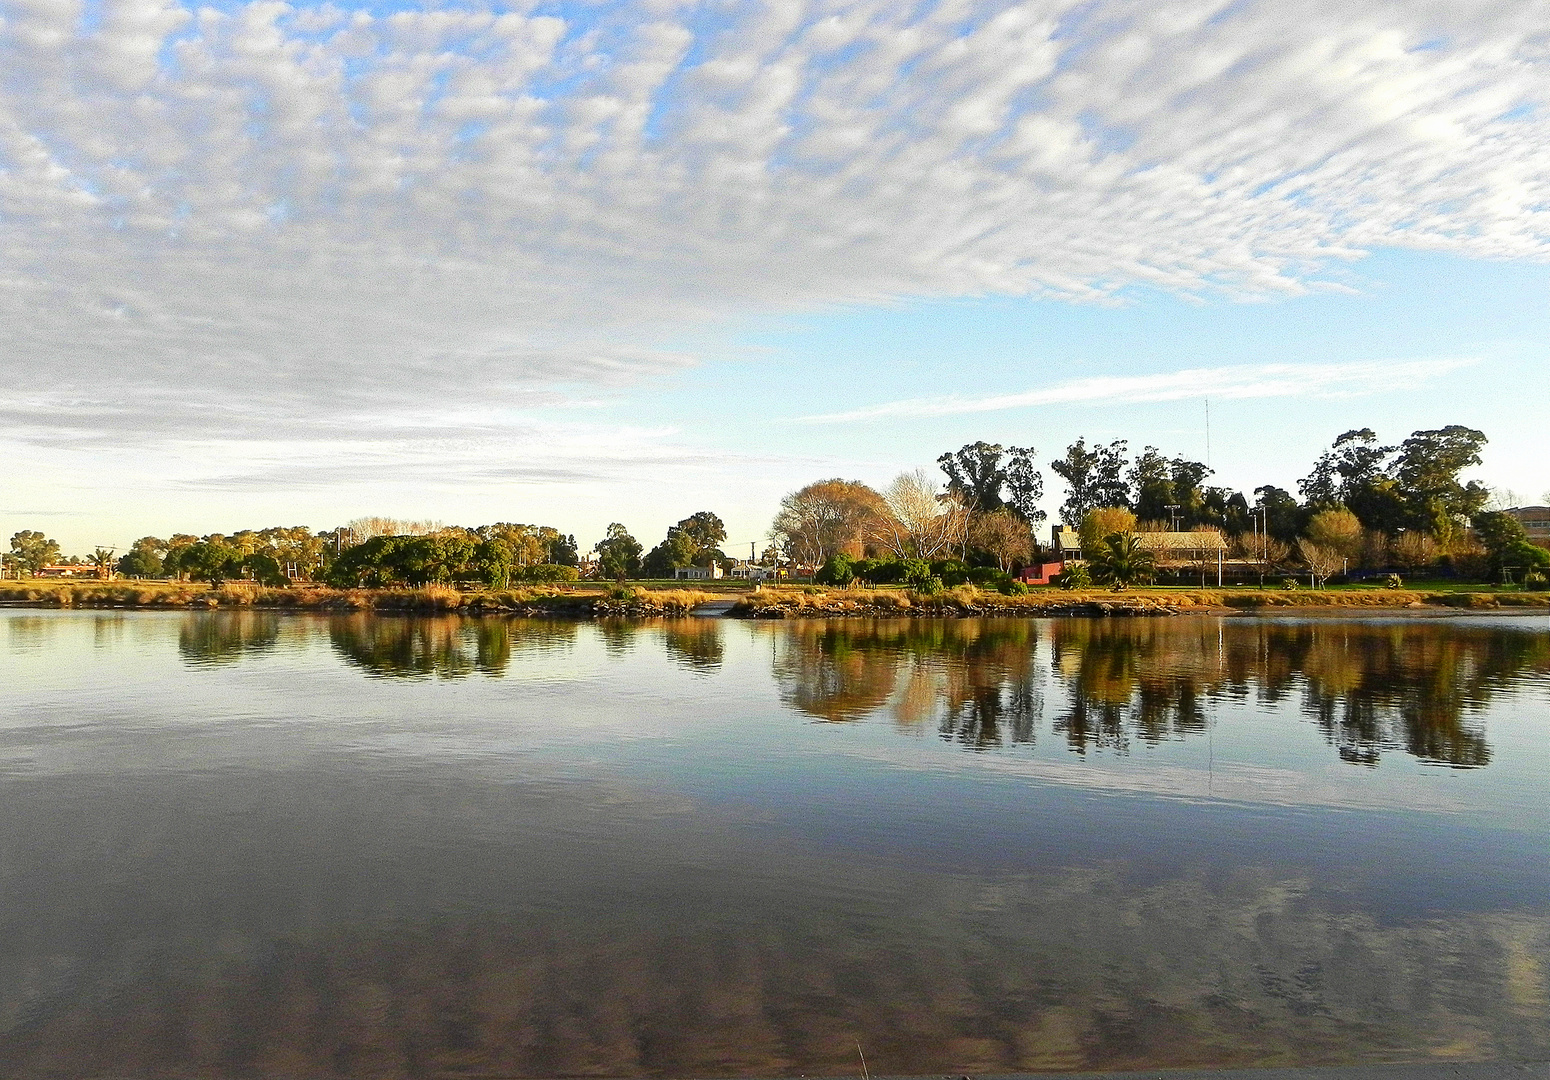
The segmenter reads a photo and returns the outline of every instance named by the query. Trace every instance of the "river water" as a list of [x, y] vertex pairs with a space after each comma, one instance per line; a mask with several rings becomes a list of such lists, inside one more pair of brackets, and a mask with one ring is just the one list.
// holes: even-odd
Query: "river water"
[[486, 618], [0, 611], [0, 1074], [9, 1077], [859, 1075], [859, 1046], [872, 1073], [970, 1073], [1092, 1068], [1550, 1058], [1550, 619], [1524, 618], [1039, 620], [579, 623]]

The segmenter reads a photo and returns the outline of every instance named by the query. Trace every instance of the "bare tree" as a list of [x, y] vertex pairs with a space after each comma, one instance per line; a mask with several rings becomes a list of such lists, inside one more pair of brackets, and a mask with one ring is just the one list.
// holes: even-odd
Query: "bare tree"
[[414, 521], [374, 516], [354, 519], [337, 532], [343, 532], [343, 543], [347, 546], [357, 545], [377, 536], [428, 535], [436, 532], [442, 528], [441, 522], [431, 521]]
[[1032, 536], [1028, 525], [1016, 515], [1004, 509], [992, 513], [975, 515], [970, 528], [972, 543], [995, 557], [1002, 572], [1009, 573], [1014, 562], [1029, 560], [1032, 553]]
[[882, 496], [866, 484], [836, 478], [816, 482], [785, 496], [772, 527], [772, 537], [798, 562], [815, 566], [848, 547], [860, 545], [874, 529], [875, 522], [890, 513]]
[[1324, 587], [1329, 577], [1340, 571], [1346, 559], [1338, 550], [1303, 539], [1298, 544], [1299, 553], [1304, 564], [1320, 588]]
[[1414, 571], [1430, 565], [1437, 556], [1436, 545], [1431, 537], [1416, 530], [1410, 530], [1400, 534], [1392, 547], [1392, 558], [1396, 564], [1408, 571]]
[[1237, 554], [1258, 573], [1262, 586], [1267, 576], [1283, 572], [1290, 564], [1291, 550], [1287, 544], [1262, 533], [1257, 535], [1245, 534], [1239, 537], [1236, 543]]
[[935, 483], [923, 469], [898, 475], [883, 495], [890, 514], [875, 523], [874, 534], [877, 540], [901, 557], [940, 558], [962, 545], [967, 533], [969, 512], [956, 497], [939, 493]]

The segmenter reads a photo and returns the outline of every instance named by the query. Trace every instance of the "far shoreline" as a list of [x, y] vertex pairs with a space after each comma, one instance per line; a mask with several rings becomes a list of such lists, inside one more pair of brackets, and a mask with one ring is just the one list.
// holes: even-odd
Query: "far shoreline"
[[441, 584], [417, 588], [339, 589], [303, 583], [275, 589], [244, 582], [55, 581], [44, 580], [0, 584], [0, 607], [30, 609], [190, 611], [242, 610], [423, 615], [516, 616], [577, 619], [678, 617], [708, 615], [761, 620], [853, 618], [945, 618], [1166, 617], [1193, 614], [1224, 616], [1408, 617], [1550, 613], [1550, 592], [1458, 587], [1447, 589], [1298, 589], [1139, 587], [1121, 590], [1040, 588], [1015, 596], [968, 586], [928, 593], [895, 589], [827, 588], [805, 585], [766, 586], [759, 588], [676, 588], [669, 582], [616, 584], [593, 582], [465, 591]]

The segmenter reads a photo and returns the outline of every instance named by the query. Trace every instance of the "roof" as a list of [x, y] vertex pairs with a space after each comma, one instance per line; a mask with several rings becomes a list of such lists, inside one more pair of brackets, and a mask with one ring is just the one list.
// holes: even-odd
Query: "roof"
[[1142, 547], [1152, 550], [1173, 552], [1178, 551], [1226, 551], [1227, 543], [1220, 533], [1213, 531], [1199, 532], [1143, 532], [1135, 534]]

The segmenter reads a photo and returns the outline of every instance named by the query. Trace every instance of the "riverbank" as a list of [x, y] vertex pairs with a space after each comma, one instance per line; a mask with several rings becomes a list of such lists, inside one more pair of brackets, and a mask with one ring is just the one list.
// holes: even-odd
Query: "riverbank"
[[0, 586], [0, 604], [19, 607], [154, 610], [187, 609], [197, 610], [253, 608], [325, 612], [442, 613], [491, 614], [578, 618], [682, 616], [699, 606], [725, 597], [705, 591], [680, 589], [634, 589], [540, 586], [503, 590], [467, 591], [435, 585], [418, 588], [340, 589], [307, 583], [274, 589], [237, 581], [216, 586], [187, 582], [86, 582], [32, 582]]
[[639, 586], [617, 587], [601, 583], [476, 591], [437, 586], [409, 589], [339, 589], [307, 584], [272, 589], [239, 582], [214, 587], [200, 583], [152, 582], [42, 581], [0, 585], [0, 604], [40, 608], [183, 609], [261, 608], [286, 610], [493, 614], [586, 619], [604, 617], [645, 618], [683, 616], [700, 609], [742, 618], [767, 619], [856, 617], [942, 617], [1169, 616], [1190, 613], [1361, 613], [1463, 610], [1550, 610], [1550, 592], [1393, 590], [1389, 589], [1290, 590], [1249, 588], [1089, 590], [1036, 589], [1017, 597], [964, 585], [932, 595], [896, 589], [828, 589], [806, 586], [781, 586], [739, 591]]

